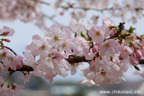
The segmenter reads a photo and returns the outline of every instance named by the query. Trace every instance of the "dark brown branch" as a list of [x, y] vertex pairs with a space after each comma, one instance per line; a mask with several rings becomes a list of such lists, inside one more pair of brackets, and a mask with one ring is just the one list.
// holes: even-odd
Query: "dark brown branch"
[[44, 4], [49, 6], [50, 4], [50, 3], [42, 1], [34, 0], [30, 0], [33, 1], [37, 2], [43, 4]]
[[[73, 9], [77, 9], [88, 10], [93, 10], [102, 12], [105, 11], [110, 11], [114, 9], [121, 10], [123, 8], [113, 8], [115, 7], [107, 8], [99, 9], [95, 8], [91, 8], [87, 7], [88, 8], [84, 7], [77, 7], [71, 6], [73, 7], [67, 6], [55, 6], [57, 7], [67, 9], [71, 9], [69, 8]], [[43, 4], [50, 6], [51, 4], [47, 2], [44, 1], [32, 0], [33, 1]], [[133, 8], [137, 11], [142, 10], [144, 10], [143, 8]]]
[[5, 46], [2, 47], [4, 47], [11, 51], [14, 55], [16, 55], [18, 54], [9, 47]]
[[70, 55], [72, 56], [68, 56], [70, 57], [66, 59], [69, 63], [74, 63], [85, 62], [89, 62], [91, 60], [87, 60], [86, 61], [85, 56], [79, 57], [81, 56], [76, 56]]
[[[74, 63], [87, 62], [89, 63], [91, 60], [87, 60], [86, 61], [85, 56], [79, 57], [81, 56], [76, 56], [70, 55], [69, 58], [65, 59], [70, 63]], [[16, 69], [16, 70], [9, 69], [9, 71], [15, 72], [16, 71], [28, 71], [26, 72], [34, 71], [34, 69], [30, 66], [26, 65], [22, 65], [24, 66], [20, 69]], [[144, 64], [144, 59], [140, 59], [139, 62], [139, 64]]]
[[140, 59], [139, 62], [139, 64], [144, 64], [144, 59]]
[[25, 65], [23, 65], [21, 69], [11, 70], [13, 69], [9, 68], [9, 71], [13, 71], [11, 72], [18, 71], [28, 71], [26, 72], [34, 71], [34, 70], [31, 66]]
[[118, 33], [116, 33], [112, 36], [109, 38], [107, 39], [112, 39], [118, 37], [122, 31], [123, 29], [124, 31], [124, 24], [126, 23], [122, 22], [124, 23], [120, 23], [118, 27], [120, 29], [116, 32]]

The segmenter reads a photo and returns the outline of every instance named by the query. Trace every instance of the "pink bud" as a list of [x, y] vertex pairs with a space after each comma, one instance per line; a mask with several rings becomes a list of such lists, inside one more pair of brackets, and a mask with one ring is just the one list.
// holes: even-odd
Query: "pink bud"
[[136, 57], [138, 60], [143, 57], [141, 50], [137, 49], [136, 52]]
[[8, 39], [2, 39], [3, 41], [10, 42], [10, 40]]
[[8, 31], [6, 33], [5, 31], [2, 35], [6, 36], [7, 35], [11, 32]]
[[138, 65], [139, 63], [139, 61], [135, 58], [132, 56], [130, 58], [130, 63], [134, 66]]
[[61, 10], [60, 13], [60, 15], [64, 15], [64, 10]]
[[92, 49], [93, 54], [94, 53], [97, 52], [98, 49], [95, 45]]
[[120, 56], [119, 55], [119, 60], [123, 60], [124, 59]]
[[71, 8], [73, 6], [71, 2], [68, 2], [68, 4]]
[[21, 64], [17, 64], [16, 68], [19, 69], [23, 68], [22, 67], [22, 65]]

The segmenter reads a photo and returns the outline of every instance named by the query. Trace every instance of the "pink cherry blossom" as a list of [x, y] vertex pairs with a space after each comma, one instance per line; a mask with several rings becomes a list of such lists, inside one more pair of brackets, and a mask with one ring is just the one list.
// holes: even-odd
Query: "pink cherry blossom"
[[98, 26], [93, 26], [89, 31], [88, 33], [91, 38], [92, 36], [92, 40], [97, 43], [100, 44], [104, 41], [104, 32], [102, 28]]
[[108, 27], [112, 26], [112, 24], [110, 20], [108, 19], [104, 19], [103, 22], [102, 22], [104, 27]]
[[110, 55], [111, 56], [112, 56], [120, 51], [120, 43], [119, 45], [118, 41], [111, 39], [108, 40], [103, 43], [102, 44], [100, 47], [100, 55], [102, 56], [106, 54]]
[[25, 87], [23, 85], [19, 85], [13, 84], [10, 88], [0, 89], [0, 94], [3, 96], [18, 96], [20, 93], [21, 95], [22, 89], [23, 88]]
[[72, 25], [71, 28], [71, 29], [74, 34], [75, 32], [77, 36], [81, 36], [81, 31], [85, 36], [87, 32], [85, 31], [87, 31], [87, 27], [81, 24], [74, 24], [76, 25]]
[[130, 63], [134, 66], [138, 65], [139, 63], [139, 61], [136, 57], [132, 56], [130, 58]]
[[133, 51], [130, 47], [126, 46], [125, 45], [122, 49], [121, 56], [122, 58], [126, 58], [133, 53]]
[[[28, 22], [35, 21], [37, 22], [37, 25], [42, 26], [41, 24], [44, 24], [44, 16], [40, 5], [42, 5], [38, 3], [43, 0], [38, 0], [38, 2], [26, 0], [21, 1], [17, 0], [11, 0], [13, 1], [5, 0], [1, 0], [0, 3], [0, 5], [2, 9], [1, 8], [0, 12], [4, 14], [0, 14], [0, 19], [5, 20], [5, 21], [8, 20], [12, 20], [19, 19], [24, 22]], [[40, 18], [42, 19], [39, 19]]]
[[[56, 25], [51, 26], [50, 28], [46, 28], [46, 27], [44, 27], [44, 31], [45, 31], [45, 37], [46, 37], [46, 39], [48, 42], [51, 42], [52, 46], [54, 46], [57, 47], [60, 44], [67, 39], [67, 34], [69, 33], [65, 31], [63, 32], [62, 28], [60, 26], [56, 26]], [[56, 46], [57, 45], [57, 46]]]
[[4, 26], [2, 30], [2, 33], [1, 34], [5, 36], [13, 36], [14, 32], [15, 33], [14, 29], [12, 29], [6, 26]]
[[138, 60], [142, 58], [143, 56], [141, 50], [137, 49], [136, 52], [136, 57]]
[[85, 59], [88, 60], [92, 60], [94, 56], [94, 52], [93, 54], [90, 49], [88, 48], [90, 47], [86, 47], [84, 50]]

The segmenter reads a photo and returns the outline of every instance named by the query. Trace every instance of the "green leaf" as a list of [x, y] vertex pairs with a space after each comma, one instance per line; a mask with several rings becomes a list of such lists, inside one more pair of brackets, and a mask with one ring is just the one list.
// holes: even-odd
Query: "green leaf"
[[88, 31], [87, 29], [86, 33], [88, 37], [89, 40], [93, 40], [92, 39], [88, 34], [89, 29]]
[[115, 30], [118, 31], [119, 31], [118, 27], [116, 26], [114, 26]]
[[81, 37], [83, 37], [86, 41], [86, 36], [82, 33], [84, 32], [81, 32]]
[[144, 35], [143, 33], [142, 35], [139, 36], [142, 37], [144, 36]]
[[123, 38], [122, 37], [118, 37], [117, 39], [122, 40]]
[[129, 33], [133, 33], [135, 29], [136, 28], [134, 28], [131, 26], [128, 31]]

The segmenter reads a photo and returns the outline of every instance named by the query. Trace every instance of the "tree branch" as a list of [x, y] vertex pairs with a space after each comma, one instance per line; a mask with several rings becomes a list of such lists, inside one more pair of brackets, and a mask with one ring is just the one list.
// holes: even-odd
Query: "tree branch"
[[14, 55], [17, 55], [17, 53], [11, 49], [11, 48], [7, 46], [2, 46], [4, 47], [11, 51]]
[[[70, 55], [69, 58], [65, 59], [70, 63], [74, 63], [87, 62], [89, 63], [91, 60], [87, 60], [86, 61], [85, 56], [80, 57], [82, 56], [78, 56]], [[23, 65], [21, 69], [19, 69], [13, 70], [9, 68], [9, 71], [15, 72], [16, 71], [28, 71], [26, 72], [34, 71], [34, 70], [31, 66], [25, 65]], [[139, 64], [144, 64], [144, 59], [140, 59], [139, 62]]]
[[70, 55], [69, 58], [65, 59], [70, 63], [74, 63], [85, 62], [90, 62], [92, 60], [87, 60], [86, 61], [85, 56], [79, 57], [81, 56], [76, 56]]
[[139, 64], [144, 64], [144, 59], [140, 59], [139, 62]]
[[126, 23], [122, 22], [124, 23], [120, 23], [118, 27], [120, 29], [116, 32], [118, 33], [116, 33], [112, 36], [109, 38], [107, 39], [112, 39], [118, 37], [121, 33], [123, 29], [124, 31], [124, 24]]
[[22, 65], [22, 68], [20, 69], [13, 70], [10, 68], [7, 70], [12, 72], [19, 71], [28, 71], [26, 72], [34, 71], [34, 69], [30, 66], [26, 65]]
[[[61, 6], [55, 6], [57, 7], [67, 9], [76, 9], [89, 10], [93, 10], [102, 12], [105, 11], [109, 11], [114, 9], [119, 10], [123, 9], [121, 8], [113, 8], [115, 7], [107, 8], [99, 9], [95, 8], [91, 8], [87, 7], [88, 8], [84, 7], [77, 7], [71, 6], [73, 7], [69, 6], [63, 6], [59, 5]], [[44, 1], [32, 0], [33, 1], [43, 4], [50, 6], [51, 4], [47, 2]], [[133, 8], [137, 11], [140, 10], [144, 10], [144, 8]]]
[[55, 20], [54, 19], [55, 16], [52, 16], [50, 17], [45, 14], [44, 15], [45, 17], [54, 23], [58, 25], [61, 25]]

